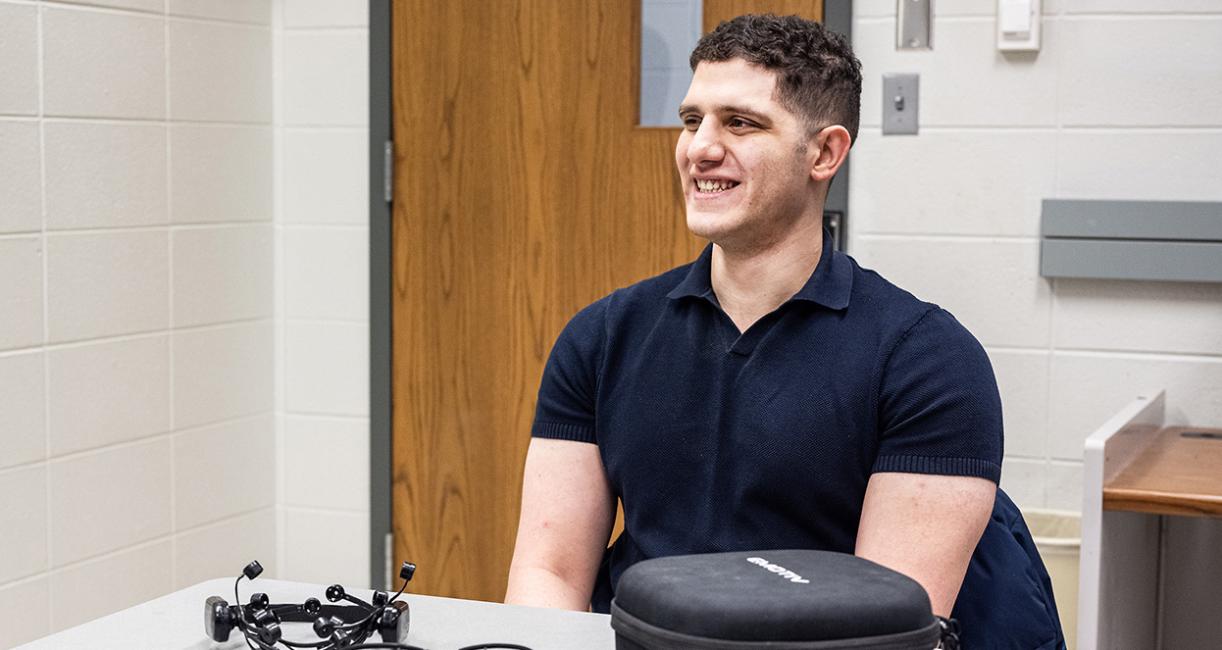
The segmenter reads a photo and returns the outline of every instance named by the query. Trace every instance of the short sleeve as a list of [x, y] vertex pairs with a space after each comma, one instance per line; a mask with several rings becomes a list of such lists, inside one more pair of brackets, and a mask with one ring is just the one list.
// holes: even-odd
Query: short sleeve
[[896, 344], [882, 367], [879, 396], [880, 439], [879, 452], [872, 471], [973, 476], [998, 482], [1000, 478], [1003, 438], [1001, 403], [992, 367], [984, 350], [975, 338], [948, 312], [935, 307], [912, 325]]
[[585, 308], [570, 320], [555, 343], [545, 367], [539, 390], [534, 421], [531, 433], [532, 437], [559, 439], [596, 443], [595, 411], [599, 370], [605, 336], [606, 298]]

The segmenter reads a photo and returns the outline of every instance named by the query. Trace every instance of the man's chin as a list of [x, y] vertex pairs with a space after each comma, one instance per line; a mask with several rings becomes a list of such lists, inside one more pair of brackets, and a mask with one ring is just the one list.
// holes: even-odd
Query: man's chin
[[693, 235], [715, 243], [733, 230], [729, 215], [694, 211], [689, 208], [687, 212], [686, 223], [689, 230]]

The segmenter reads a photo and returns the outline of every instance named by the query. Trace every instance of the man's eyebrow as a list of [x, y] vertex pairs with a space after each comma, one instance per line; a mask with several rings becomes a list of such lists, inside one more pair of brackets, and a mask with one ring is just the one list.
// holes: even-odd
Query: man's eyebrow
[[[767, 115], [743, 106], [725, 104], [713, 107], [713, 113], [724, 114], [741, 114], [762, 121], [768, 121], [769, 119]], [[681, 105], [678, 114], [682, 116], [695, 113], [698, 114], [702, 112], [696, 105]]]
[[696, 106], [692, 105], [684, 104], [679, 107], [678, 114], [682, 117], [691, 114], [698, 114], [701, 112]]

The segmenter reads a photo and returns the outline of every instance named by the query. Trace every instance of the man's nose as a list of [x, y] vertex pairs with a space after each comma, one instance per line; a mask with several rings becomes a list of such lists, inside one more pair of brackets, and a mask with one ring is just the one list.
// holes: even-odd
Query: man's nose
[[698, 163], [720, 161], [725, 153], [720, 131], [713, 120], [706, 118], [700, 124], [688, 145], [688, 159], [693, 163]]

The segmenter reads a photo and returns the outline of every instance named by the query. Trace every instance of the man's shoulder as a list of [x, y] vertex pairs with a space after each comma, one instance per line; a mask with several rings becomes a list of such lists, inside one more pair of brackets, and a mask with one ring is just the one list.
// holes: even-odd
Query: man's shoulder
[[632, 330], [638, 325], [654, 321], [661, 316], [669, 300], [668, 295], [688, 275], [692, 262], [618, 289], [585, 306], [570, 318], [562, 336], [579, 339], [602, 339]]
[[690, 262], [659, 274], [617, 289], [596, 301], [585, 309], [602, 313], [606, 317], [614, 318], [632, 314], [641, 314], [643, 310], [648, 311], [652, 308], [656, 309], [668, 303], [668, 294], [687, 277], [693, 262]]
[[616, 293], [621, 295], [616, 297], [625, 300], [636, 300], [653, 301], [666, 299], [669, 293], [687, 278], [695, 262], [689, 262], [659, 274], [642, 280], [620, 289]]
[[853, 288], [849, 312], [857, 312], [857, 317], [896, 328], [905, 329], [934, 311], [941, 311], [941, 307], [918, 297], [909, 291], [893, 283], [874, 270], [863, 267], [853, 258], [849, 257], [853, 270]]
[[960, 350], [975, 349], [984, 354], [977, 338], [953, 314], [938, 304], [924, 300], [891, 282], [873, 270], [862, 268], [854, 261], [854, 285], [853, 300], [858, 309], [859, 322], [870, 322], [881, 329], [881, 338], [890, 342], [887, 349], [893, 349], [904, 340], [913, 348], [935, 347]]

